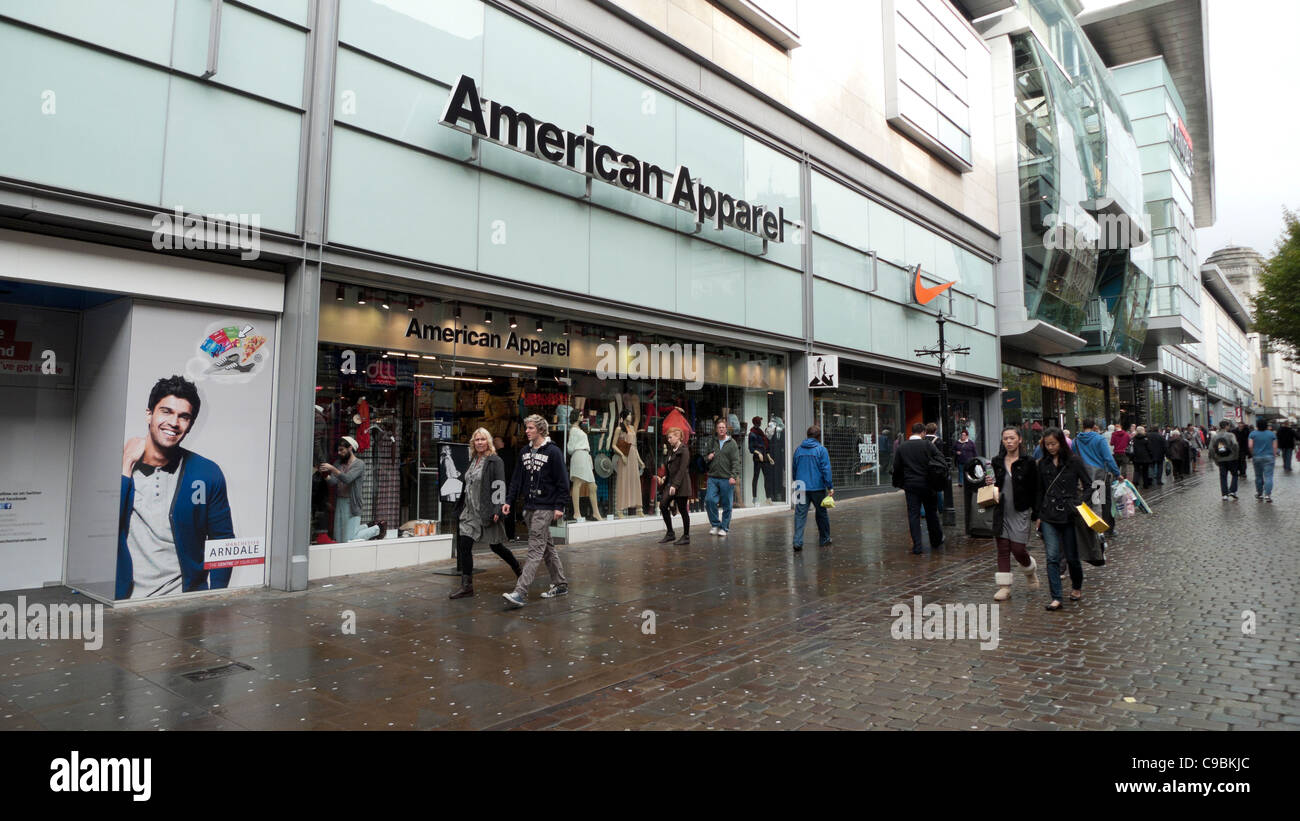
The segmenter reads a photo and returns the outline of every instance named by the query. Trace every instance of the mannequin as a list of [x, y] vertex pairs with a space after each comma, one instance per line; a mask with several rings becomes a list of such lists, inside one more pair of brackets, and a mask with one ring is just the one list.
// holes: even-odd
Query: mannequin
[[633, 411], [624, 409], [620, 415], [613, 443], [627, 442], [630, 446], [626, 455], [622, 454], [617, 447], [613, 447], [612, 454], [615, 460], [617, 479], [615, 497], [615, 517], [621, 517], [628, 508], [632, 508], [636, 516], [641, 515], [642, 501], [642, 492], [640, 478], [644, 465], [637, 448]]
[[588, 498], [594, 519], [598, 521], [603, 520], [599, 511], [597, 492], [588, 435], [578, 423], [575, 416], [575, 421], [568, 430], [566, 450], [570, 457], [569, 472], [571, 479], [571, 499], [576, 522], [586, 521], [581, 514], [580, 501], [584, 495]]

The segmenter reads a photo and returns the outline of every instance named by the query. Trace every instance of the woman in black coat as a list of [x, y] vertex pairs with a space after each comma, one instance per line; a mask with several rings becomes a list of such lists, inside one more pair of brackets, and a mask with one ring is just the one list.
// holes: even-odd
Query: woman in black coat
[[[665, 477], [663, 481], [660, 508], [666, 527], [666, 533], [659, 543], [673, 543], [677, 545], [690, 545], [688, 504], [694, 495], [690, 475], [690, 457], [689, 448], [685, 445], [682, 431], [674, 426], [666, 430], [668, 457], [665, 467]], [[675, 535], [672, 522], [672, 510], [675, 506], [682, 518], [683, 533], [679, 539]]]
[[485, 428], [478, 428], [471, 437], [471, 463], [463, 475], [464, 489], [456, 504], [454, 520], [457, 524], [457, 562], [461, 575], [461, 587], [450, 595], [451, 599], [473, 596], [473, 549], [475, 544], [488, 543], [491, 550], [511, 566], [517, 578], [523, 570], [514, 555], [502, 545], [505, 538], [502, 507], [506, 502], [505, 464], [496, 453], [491, 435]]
[[1076, 601], [1082, 598], [1083, 573], [1074, 528], [1075, 510], [1084, 494], [1090, 492], [1093, 483], [1080, 457], [1072, 453], [1060, 429], [1052, 428], [1045, 433], [1042, 441], [1043, 455], [1038, 464], [1039, 479], [1041, 490], [1039, 506], [1040, 530], [1045, 546], [1049, 586], [1052, 600], [1046, 609], [1053, 612], [1062, 608], [1062, 592], [1060, 574], [1060, 560], [1063, 553], [1066, 559], [1072, 584], [1071, 600]]
[[999, 490], [998, 502], [994, 509], [993, 524], [997, 547], [997, 569], [995, 581], [999, 588], [993, 599], [1003, 601], [1010, 597], [1013, 578], [1009, 559], [1013, 554], [1026, 575], [1029, 589], [1037, 589], [1036, 563], [1026, 550], [1031, 528], [1039, 520], [1038, 505], [1040, 490], [1037, 466], [1024, 444], [1017, 426], [1006, 426], [1001, 433], [1001, 447], [993, 461], [993, 472], [985, 477], [985, 485], [995, 485]]

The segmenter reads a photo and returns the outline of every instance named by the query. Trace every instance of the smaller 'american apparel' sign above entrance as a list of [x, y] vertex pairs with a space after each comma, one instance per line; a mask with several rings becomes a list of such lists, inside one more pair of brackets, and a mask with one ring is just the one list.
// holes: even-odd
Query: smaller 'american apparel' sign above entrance
[[783, 207], [772, 210], [717, 190], [692, 177], [687, 166], [679, 164], [671, 174], [661, 167], [597, 142], [594, 127], [589, 125], [579, 134], [497, 102], [482, 98], [473, 79], [463, 74], [455, 84], [440, 118], [442, 124], [475, 137], [525, 153], [641, 195], [659, 200], [694, 214], [697, 226], [711, 221], [718, 230], [726, 226], [775, 242], [785, 242], [785, 221]]

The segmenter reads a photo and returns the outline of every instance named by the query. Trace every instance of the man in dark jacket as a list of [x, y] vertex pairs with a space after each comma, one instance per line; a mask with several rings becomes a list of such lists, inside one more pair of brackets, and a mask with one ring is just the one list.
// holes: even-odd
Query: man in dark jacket
[[1281, 420], [1277, 433], [1278, 446], [1282, 456], [1284, 472], [1292, 472], [1291, 462], [1296, 440], [1296, 434], [1295, 429], [1291, 427], [1289, 420]]
[[1168, 442], [1163, 434], [1158, 431], [1147, 436], [1147, 448], [1151, 462], [1151, 469], [1156, 484], [1163, 487], [1164, 463], [1167, 453]]
[[1228, 421], [1223, 419], [1219, 424], [1219, 430], [1211, 439], [1209, 445], [1210, 456], [1219, 468], [1222, 501], [1237, 500], [1238, 477], [1237, 468], [1240, 460], [1239, 445]]
[[1148, 444], [1149, 438], [1144, 426], [1138, 426], [1131, 440], [1132, 453], [1131, 457], [1134, 467], [1134, 483], [1140, 480], [1143, 488], [1149, 488], [1152, 482], [1151, 463], [1151, 450]]
[[912, 437], [898, 446], [895, 456], [893, 474], [893, 486], [904, 490], [907, 504], [909, 529], [913, 545], [913, 554], [922, 554], [920, 519], [922, 505], [925, 509], [925, 515], [932, 549], [942, 548], [944, 540], [941, 523], [939, 518], [936, 494], [930, 487], [927, 478], [927, 466], [931, 460], [942, 458], [934, 444], [924, 438], [925, 425], [919, 422], [912, 425]]
[[1238, 442], [1239, 456], [1237, 471], [1239, 477], [1245, 478], [1247, 474], [1247, 461], [1250, 457], [1251, 449], [1249, 439], [1251, 428], [1244, 421], [1239, 423], [1234, 433]]
[[[507, 497], [511, 501], [524, 494], [524, 520], [530, 537], [526, 562], [514, 590], [503, 595], [510, 610], [526, 605], [528, 590], [540, 564], [545, 561], [552, 584], [542, 597], [547, 598], [567, 595], [568, 584], [550, 532], [551, 523], [563, 517], [565, 501], [568, 495], [569, 481], [563, 453], [548, 437], [548, 424], [541, 416], [531, 415], [524, 420], [529, 446], [521, 451], [519, 464], [513, 475]], [[510, 515], [511, 504], [502, 505], [502, 515]]]

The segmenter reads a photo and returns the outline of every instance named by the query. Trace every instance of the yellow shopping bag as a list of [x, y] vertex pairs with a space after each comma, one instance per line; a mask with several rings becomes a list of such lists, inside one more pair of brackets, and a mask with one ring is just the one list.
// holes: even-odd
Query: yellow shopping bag
[[1103, 533], [1109, 530], [1109, 525], [1094, 513], [1090, 507], [1085, 503], [1080, 503], [1076, 509], [1082, 519], [1084, 524], [1092, 530], [1098, 533]]
[[821, 502], [821, 507], [829, 509], [835, 507], [835, 503], [833, 497], [828, 495], [823, 498]]

